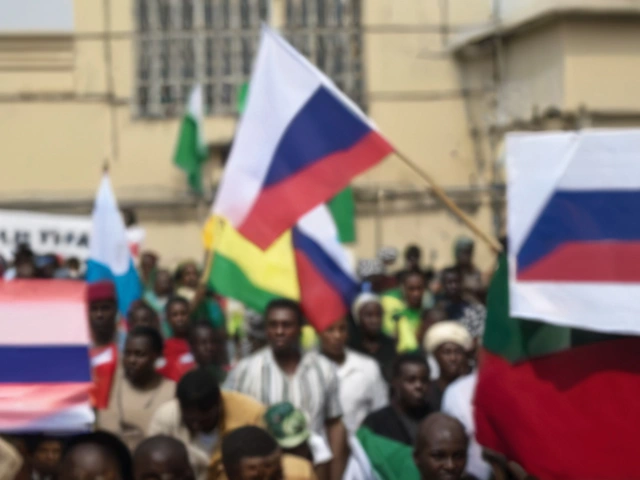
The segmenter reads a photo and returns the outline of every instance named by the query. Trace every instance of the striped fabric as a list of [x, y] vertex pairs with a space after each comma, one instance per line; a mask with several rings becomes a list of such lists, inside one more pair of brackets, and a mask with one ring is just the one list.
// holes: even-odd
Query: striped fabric
[[226, 385], [229, 389], [238, 391], [254, 398], [266, 405], [288, 401], [308, 415], [312, 429], [319, 434], [323, 433], [325, 420], [340, 417], [342, 413], [339, 397], [339, 382], [336, 370], [331, 362], [316, 352], [310, 352], [304, 355], [294, 375], [288, 377], [276, 363], [270, 348], [266, 347], [240, 362], [232, 371], [227, 381]]
[[93, 421], [94, 416], [89, 403], [89, 392], [91, 385], [91, 378], [88, 349], [89, 341], [85, 283], [62, 281], [17, 280], [10, 282], [0, 282], [0, 431], [40, 431], [45, 430], [68, 431], [86, 430]]

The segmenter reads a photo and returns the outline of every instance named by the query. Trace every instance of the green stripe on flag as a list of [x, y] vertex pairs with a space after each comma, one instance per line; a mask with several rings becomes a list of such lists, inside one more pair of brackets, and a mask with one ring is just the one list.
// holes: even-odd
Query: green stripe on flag
[[420, 480], [420, 475], [413, 459], [413, 448], [404, 444], [376, 434], [366, 427], [362, 427], [357, 431], [356, 436], [367, 456], [376, 474], [380, 480]]
[[249, 84], [248, 82], [244, 82], [238, 89], [237, 94], [236, 104], [238, 113], [240, 114], [244, 113], [248, 96]]
[[211, 272], [208, 283], [216, 292], [224, 296], [240, 301], [250, 308], [259, 312], [263, 311], [271, 300], [282, 297], [255, 286], [246, 276], [243, 271], [232, 261], [216, 252], [214, 256]]
[[510, 317], [509, 281], [507, 257], [503, 255], [499, 259], [498, 268], [492, 279], [487, 298], [487, 318], [483, 344], [484, 348], [513, 362], [549, 354], [577, 346], [619, 337], [614, 335], [555, 325], [540, 321]]
[[338, 229], [339, 239], [341, 243], [352, 243], [356, 241], [355, 224], [355, 201], [352, 187], [350, 186], [343, 190], [330, 200], [327, 205], [332, 215]]
[[206, 148], [201, 145], [198, 121], [187, 113], [183, 119], [174, 158], [174, 163], [186, 173], [190, 188], [195, 192], [201, 194], [203, 189], [202, 182], [201, 166], [207, 157], [207, 153]]
[[507, 258], [503, 254], [499, 260], [498, 268], [492, 279], [487, 300], [487, 318], [485, 332], [483, 340], [483, 347], [494, 353], [501, 355], [512, 362], [530, 357], [544, 355], [570, 347], [571, 329], [534, 321], [510, 317], [509, 286]]

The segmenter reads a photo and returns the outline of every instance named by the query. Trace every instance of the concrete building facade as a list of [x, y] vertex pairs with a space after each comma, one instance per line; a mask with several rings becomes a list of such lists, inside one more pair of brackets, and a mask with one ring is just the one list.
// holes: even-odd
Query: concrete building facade
[[[104, 0], [93, 2], [74, 0], [0, 0], [0, 156], [4, 172], [0, 176], [0, 207], [88, 214], [104, 163], [108, 164], [120, 204], [134, 207], [147, 233], [146, 247], [158, 251], [169, 266], [184, 257], [202, 256], [200, 232], [236, 126], [235, 98], [240, 84], [246, 80], [260, 20], [265, 20], [279, 29], [357, 99], [396, 147], [426, 170], [483, 229], [497, 235], [502, 231], [503, 205], [502, 139], [507, 131], [639, 125], [640, 98], [633, 94], [640, 77], [640, 4], [627, 0], [577, 1], [485, 0], [181, 0]], [[429, 189], [398, 158], [391, 157], [356, 180], [358, 208], [356, 256], [370, 258], [381, 245], [421, 244], [427, 261], [443, 266], [451, 260], [451, 241], [469, 231], [435, 200]], [[202, 200], [189, 195], [184, 177], [171, 163], [186, 87], [198, 80], [207, 84], [206, 138], [212, 148], [205, 175], [208, 194]], [[488, 267], [493, 255], [478, 242], [479, 265]]]

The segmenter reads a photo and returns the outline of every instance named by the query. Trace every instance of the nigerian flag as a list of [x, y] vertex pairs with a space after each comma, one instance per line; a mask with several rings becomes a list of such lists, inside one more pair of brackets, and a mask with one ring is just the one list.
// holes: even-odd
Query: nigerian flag
[[202, 125], [203, 113], [202, 89], [201, 85], [195, 85], [190, 94], [186, 110], [181, 126], [174, 157], [174, 163], [185, 172], [190, 187], [195, 193], [202, 194], [202, 184], [201, 165], [206, 159], [208, 154], [206, 145], [203, 138], [203, 127]]

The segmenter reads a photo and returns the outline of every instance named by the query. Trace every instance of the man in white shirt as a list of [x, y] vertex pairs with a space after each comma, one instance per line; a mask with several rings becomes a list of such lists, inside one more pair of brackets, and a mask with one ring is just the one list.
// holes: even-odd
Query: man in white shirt
[[383, 378], [379, 366], [376, 361], [369, 357], [346, 348], [348, 336], [348, 328], [346, 319], [342, 319], [323, 331], [320, 335], [320, 352], [336, 365], [339, 381], [339, 396], [343, 411], [342, 420], [350, 434], [355, 433], [364, 419], [368, 414], [381, 408], [388, 404], [388, 387]]
[[482, 459], [482, 448], [475, 439], [475, 424], [473, 414], [473, 399], [477, 382], [477, 371], [462, 377], [450, 384], [445, 391], [443, 397], [441, 411], [457, 419], [462, 423], [469, 438], [469, 444], [467, 458], [466, 472], [476, 477], [480, 480], [488, 480], [491, 475], [491, 468], [489, 464]]
[[344, 472], [348, 448], [345, 429], [341, 420], [342, 412], [339, 396], [339, 383], [335, 367], [328, 359], [316, 352], [302, 353], [300, 343], [303, 316], [300, 304], [286, 299], [276, 299], [269, 303], [264, 314], [268, 346], [241, 360], [231, 372], [225, 384], [226, 387], [252, 397], [266, 405], [287, 401], [304, 412], [309, 417], [311, 429], [317, 433], [326, 436], [333, 455], [330, 466], [332, 478], [340, 478]]

